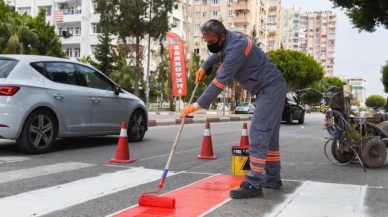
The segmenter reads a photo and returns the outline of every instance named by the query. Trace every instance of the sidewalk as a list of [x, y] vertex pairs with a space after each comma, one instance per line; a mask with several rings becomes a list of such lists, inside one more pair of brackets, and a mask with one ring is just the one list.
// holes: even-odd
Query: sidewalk
[[[253, 115], [248, 115], [250, 116], [230, 116], [210, 117], [206, 117], [190, 118], [186, 118], [185, 123], [186, 124], [204, 123], [209, 122], [209, 123], [220, 122], [241, 121], [250, 121], [252, 116]], [[174, 119], [159, 119], [149, 120], [149, 127], [160, 126], [177, 125], [181, 124], [182, 118], [178, 118]], [[172, 113], [175, 114], [177, 113]]]
[[[177, 112], [167, 111], [165, 112], [148, 112], [149, 115], [177, 115], [181, 113], [182, 112]], [[191, 114], [223, 114], [223, 112], [221, 111], [216, 111], [212, 110], [214, 111], [198, 111]], [[233, 112], [229, 111], [225, 111], [225, 114], [233, 114]]]

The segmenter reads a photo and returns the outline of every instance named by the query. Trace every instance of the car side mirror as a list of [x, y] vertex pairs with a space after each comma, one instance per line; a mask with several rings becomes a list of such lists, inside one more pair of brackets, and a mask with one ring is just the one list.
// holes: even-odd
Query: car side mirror
[[121, 91], [121, 87], [120, 86], [116, 86], [115, 89], [114, 93], [117, 95], [119, 95], [120, 91]]

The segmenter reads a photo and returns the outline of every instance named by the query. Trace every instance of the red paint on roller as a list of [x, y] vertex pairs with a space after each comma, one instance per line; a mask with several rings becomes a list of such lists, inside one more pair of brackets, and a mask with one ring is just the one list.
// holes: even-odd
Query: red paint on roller
[[161, 197], [145, 195], [143, 195], [139, 198], [138, 203], [141, 206], [157, 207], [164, 208], [175, 208], [176, 204], [176, 202], [175, 198], [167, 197]]
[[[166, 208], [143, 206], [137, 206], [123, 211], [113, 216], [118, 217], [136, 217], [145, 216], [149, 217], [154, 216], [168, 216], [172, 217], [193, 216], [198, 216], [205, 213], [209, 210], [230, 198], [229, 194], [232, 189], [239, 187], [240, 183], [244, 181], [244, 177], [240, 176], [219, 175], [200, 181], [196, 183], [166, 194], [160, 197], [164, 202], [167, 202], [166, 198], [175, 198], [176, 202], [175, 208]], [[156, 201], [150, 201], [154, 206]], [[142, 196], [143, 199], [150, 199]], [[152, 197], [154, 199], [158, 197]]]

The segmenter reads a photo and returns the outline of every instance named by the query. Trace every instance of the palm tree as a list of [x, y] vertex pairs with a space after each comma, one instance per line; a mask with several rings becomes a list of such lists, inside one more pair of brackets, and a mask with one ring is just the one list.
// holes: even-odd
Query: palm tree
[[108, 76], [122, 87], [122, 88], [131, 92], [133, 91], [134, 77], [135, 69], [132, 63], [132, 61], [128, 62], [125, 56], [122, 56], [119, 60], [117, 64], [117, 69], [112, 72], [112, 73]]
[[34, 42], [39, 39], [38, 35], [38, 31], [34, 29], [30, 29], [28, 26], [30, 19], [29, 17], [7, 17], [7, 22], [3, 23], [0, 23], [1, 28], [0, 29], [5, 31], [7, 38], [2, 39], [7, 41], [5, 53], [10, 54], [25, 54], [25, 46], [29, 46], [29, 44]]
[[88, 56], [84, 56], [80, 58], [77, 58], [78, 61], [83, 63], [90, 64], [91, 62], [91, 58], [89, 54]]

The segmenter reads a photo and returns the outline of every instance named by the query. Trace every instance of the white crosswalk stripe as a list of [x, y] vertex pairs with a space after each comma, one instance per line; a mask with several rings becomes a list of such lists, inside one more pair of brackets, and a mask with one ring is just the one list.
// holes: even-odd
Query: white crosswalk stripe
[[0, 165], [2, 164], [15, 162], [24, 161], [28, 160], [29, 159], [28, 157], [16, 156], [0, 156]]
[[[8, 185], [11, 183], [21, 181], [28, 179], [38, 179], [45, 176], [56, 175], [62, 173], [97, 167], [99, 166], [113, 169], [118, 171], [110, 172], [106, 172], [93, 177], [84, 178], [58, 185], [54, 184], [50, 186], [43, 187], [39, 186], [37, 189], [10, 196], [0, 198], [0, 217], [26, 217], [47, 215], [52, 216], [57, 216], [52, 212], [57, 212], [101, 198], [159, 180], [162, 174], [162, 170], [150, 169], [139, 167], [134, 167], [122, 168], [126, 166], [117, 165], [119, 167], [106, 167], [109, 165], [100, 165], [88, 163], [76, 162], [65, 162], [55, 164], [33, 167], [27, 169], [8, 171], [0, 173], [0, 185]], [[266, 217], [305, 216], [363, 216], [364, 202], [367, 190], [367, 186], [357, 185], [351, 185], [305, 181], [297, 182], [302, 184], [294, 190], [292, 194], [286, 195], [274, 203], [270, 212], [266, 211]], [[225, 203], [220, 204], [208, 210], [203, 216], [211, 215], [214, 210], [222, 209], [235, 201], [226, 199]], [[185, 174], [185, 172], [170, 172], [167, 176], [174, 178], [177, 174], [194, 175], [205, 177], [210, 177], [212, 174], [190, 172]], [[120, 211], [123, 207], [111, 210], [110, 214]], [[99, 207], [104, 205], [97, 202]], [[99, 215], [100, 216], [106, 216], [109, 214]], [[260, 215], [264, 216], [265, 212]]]

